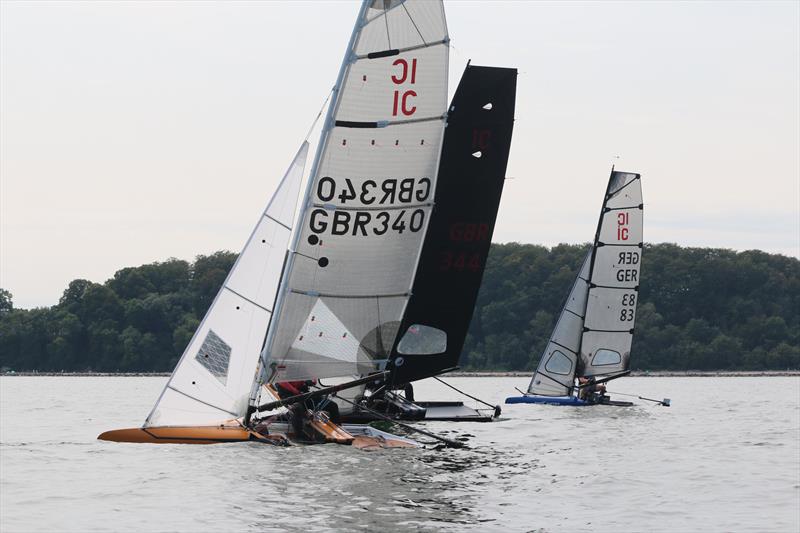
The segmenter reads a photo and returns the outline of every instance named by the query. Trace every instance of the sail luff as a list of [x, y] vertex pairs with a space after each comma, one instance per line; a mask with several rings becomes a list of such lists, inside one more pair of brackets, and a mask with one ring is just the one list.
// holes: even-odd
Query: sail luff
[[[333, 119], [341, 101], [340, 97], [343, 81], [350, 66], [366, 13], [372, 0], [362, 0], [362, 4], [356, 19], [346, 51], [335, 83], [312, 166], [301, 203], [301, 207], [297, 220], [302, 223], [311, 204], [311, 196], [313, 185], [319, 169], [319, 165], [323, 155], [328, 146], [329, 136], [333, 126]], [[282, 275], [273, 312], [277, 320], [271, 320], [269, 325], [279, 322], [288, 290], [289, 274], [292, 269], [301, 232], [300, 223], [292, 235]], [[260, 359], [262, 365], [267, 368], [269, 356], [275, 339], [275, 328], [269, 326]]]

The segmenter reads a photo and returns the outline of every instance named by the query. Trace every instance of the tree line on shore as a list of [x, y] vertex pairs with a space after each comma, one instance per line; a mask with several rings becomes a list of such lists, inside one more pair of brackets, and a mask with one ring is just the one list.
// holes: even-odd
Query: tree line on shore
[[[800, 368], [800, 260], [759, 251], [736, 252], [723, 249], [679, 247], [673, 244], [645, 245], [632, 356], [632, 368], [644, 370], [779, 370]], [[103, 285], [80, 279], [71, 282], [56, 305], [48, 308], [16, 309], [10, 292], [0, 289], [0, 369], [22, 371], [168, 371], [173, 368], [237, 256], [229, 252], [218, 252], [189, 262], [175, 259], [120, 270]], [[530, 370], [535, 367], [589, 245], [559, 245], [551, 248], [535, 245], [511, 243], [493, 245], [461, 362], [464, 370]]]

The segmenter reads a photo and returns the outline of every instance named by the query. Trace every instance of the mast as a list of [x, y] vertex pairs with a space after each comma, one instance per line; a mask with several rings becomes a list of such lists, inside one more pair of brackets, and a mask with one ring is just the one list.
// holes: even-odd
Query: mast
[[[297, 218], [300, 222], [293, 233], [284, 266], [274, 309], [273, 316], [280, 317], [283, 308], [288, 287], [288, 277], [287, 273], [291, 271], [295, 259], [298, 242], [302, 233], [300, 229], [306, 215], [310, 202], [311, 191], [318, 171], [320, 161], [324, 152], [327, 148], [329, 134], [333, 126], [332, 121], [340, 101], [340, 93], [345, 76], [352, 60], [360, 29], [371, 0], [363, 0], [357, 16], [351, 35], [333, 90], [333, 94], [326, 115], [315, 156], [302, 199], [300, 211]], [[265, 343], [260, 358], [262, 366], [267, 369], [267, 362], [275, 337], [275, 330], [273, 326], [278, 321], [272, 320], [268, 329]]]

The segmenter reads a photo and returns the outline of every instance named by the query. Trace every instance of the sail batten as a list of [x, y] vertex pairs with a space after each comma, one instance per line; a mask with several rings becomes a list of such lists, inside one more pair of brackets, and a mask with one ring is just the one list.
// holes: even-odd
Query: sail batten
[[384, 57], [395, 56], [406, 52], [413, 51], [433, 46], [449, 44], [449, 39], [444, 39], [439, 41], [411, 46], [406, 47], [401, 49], [397, 48], [357, 55], [354, 58], [358, 60], [369, 59], [378, 59]]

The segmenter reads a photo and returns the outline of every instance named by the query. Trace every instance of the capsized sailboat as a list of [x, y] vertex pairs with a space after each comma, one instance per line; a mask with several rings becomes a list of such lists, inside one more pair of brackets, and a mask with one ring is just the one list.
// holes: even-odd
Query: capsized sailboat
[[607, 187], [593, 244], [589, 250], [562, 310], [526, 393], [521, 396], [508, 397], [505, 403], [538, 403], [562, 405], [584, 405], [601, 404], [626, 406], [632, 403], [611, 400], [605, 393], [604, 383], [629, 374], [631, 347], [638, 299], [643, 242], [643, 207], [640, 175], [612, 170]]
[[459, 401], [419, 401], [414, 399], [409, 383], [448, 372], [457, 366], [470, 323], [484, 272], [503, 188], [513, 129], [517, 69], [470, 65], [466, 67], [449, 108], [440, 164], [433, 198], [435, 206], [428, 227], [409, 300], [399, 327], [401, 334], [397, 336], [389, 354], [390, 382], [379, 388], [370, 390], [347, 416], [348, 420], [368, 421], [374, 419], [374, 411], [402, 420], [489, 421], [499, 412], [499, 407], [488, 405], [489, 409], [474, 409]]
[[[142, 427], [103, 433], [99, 439], [142, 442], [180, 442], [281, 441], [284, 435], [297, 436], [298, 428], [289, 422], [300, 404], [308, 414], [308, 423], [323, 442], [358, 443], [360, 437], [381, 443], [406, 444], [410, 441], [364, 426], [339, 426], [322, 409], [328, 389], [320, 381], [375, 373], [374, 381], [386, 380], [385, 370], [411, 291], [431, 212], [447, 111], [448, 34], [441, 0], [366, 0], [362, 4], [333, 92], [317, 150], [302, 199], [296, 228], [292, 216], [308, 150], [304, 143]], [[309, 396], [277, 397], [282, 383], [303, 383], [319, 389]], [[356, 379], [347, 386], [364, 383]]]

